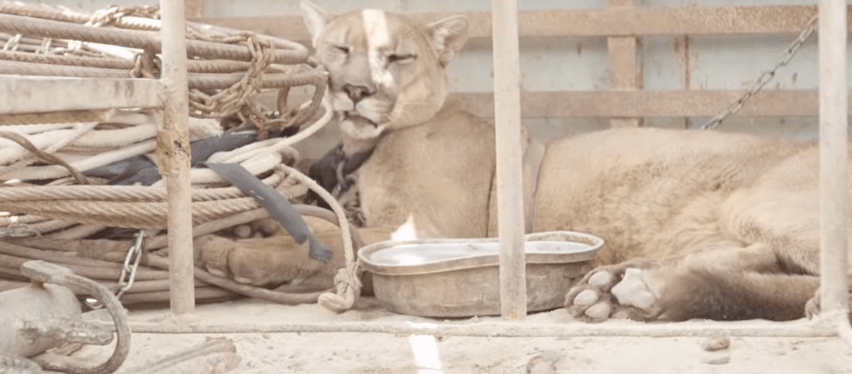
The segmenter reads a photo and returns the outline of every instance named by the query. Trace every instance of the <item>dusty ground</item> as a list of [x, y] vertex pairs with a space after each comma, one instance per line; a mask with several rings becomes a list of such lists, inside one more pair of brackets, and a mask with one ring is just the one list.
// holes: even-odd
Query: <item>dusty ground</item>
[[[131, 318], [136, 330], [132, 337], [131, 353], [122, 370], [143, 364], [203, 342], [208, 337], [227, 337], [235, 343], [241, 362], [231, 373], [525, 373], [532, 369], [536, 373], [843, 373], [852, 374], [852, 351], [837, 338], [800, 338], [732, 337], [729, 349], [709, 353], [701, 348], [707, 337], [516, 337], [414, 336], [407, 334], [351, 332], [260, 332], [264, 330], [280, 331], [294, 324], [333, 326], [433, 324], [449, 325], [498, 323], [498, 318], [489, 317], [458, 321], [442, 321], [398, 315], [382, 310], [372, 299], [363, 299], [350, 311], [340, 314], [333, 313], [317, 305], [285, 306], [254, 300], [248, 300], [198, 306], [194, 314], [177, 320], [177, 324], [210, 330], [235, 325], [256, 331], [252, 333], [170, 334], [154, 334], [141, 332], [175, 327], [175, 320], [164, 310], [131, 311]], [[520, 325], [531, 328], [567, 324], [583, 328], [590, 326], [572, 320], [563, 309], [530, 316]], [[762, 322], [723, 324], [696, 321], [681, 324], [685, 326], [791, 327], [800, 329], [809, 324], [805, 321], [781, 324]], [[612, 321], [598, 326], [636, 331], [669, 325], [649, 325], [623, 321]], [[74, 355], [80, 357], [102, 357], [108, 350], [103, 347], [88, 347]], [[527, 369], [531, 359], [542, 364]]]

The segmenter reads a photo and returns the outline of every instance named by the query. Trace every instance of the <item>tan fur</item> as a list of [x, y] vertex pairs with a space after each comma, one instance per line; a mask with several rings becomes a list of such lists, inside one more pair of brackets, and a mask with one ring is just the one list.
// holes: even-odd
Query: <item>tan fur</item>
[[[580, 280], [566, 298], [566, 306], [574, 316], [591, 321], [624, 314], [643, 319], [683, 319], [696, 317], [723, 319], [754, 318], [789, 319], [804, 315], [804, 302], [814, 293], [819, 266], [818, 209], [818, 151], [815, 144], [721, 132], [640, 128], [622, 128], [581, 135], [551, 142], [546, 147], [537, 179], [524, 181], [531, 193], [534, 189], [534, 206], [528, 206], [536, 231], [571, 230], [592, 233], [605, 239], [606, 247], [596, 261], [597, 268]], [[388, 24], [391, 49], [386, 53], [408, 53], [418, 56], [398, 66], [387, 65], [395, 83], [389, 86], [375, 80], [375, 65], [367, 66], [371, 46], [360, 11], [333, 18], [309, 3], [303, 2], [303, 15], [313, 36], [317, 57], [331, 74], [330, 97], [338, 102], [345, 146], [349, 153], [375, 146], [373, 155], [358, 172], [358, 189], [367, 226], [410, 237], [480, 237], [494, 234], [494, 131], [466, 112], [458, 102], [446, 102], [445, 67], [467, 35], [467, 23], [454, 19], [424, 26], [400, 15], [388, 14], [376, 24]], [[375, 88], [372, 106], [346, 108], [347, 84]], [[638, 269], [633, 277], [652, 299], [650, 307], [642, 298], [634, 300], [624, 275], [627, 269]], [[347, 124], [347, 116], [354, 115], [380, 120]], [[526, 168], [525, 175], [534, 179], [533, 168]], [[341, 57], [340, 46], [348, 48]]]
[[[205, 235], [194, 240], [196, 255], [196, 266], [204, 268], [214, 275], [231, 278], [240, 283], [262, 286], [280, 286], [284, 283], [288, 290], [301, 292], [325, 290], [334, 287], [333, 278], [337, 270], [345, 266], [345, 258], [340, 230], [323, 222], [308, 220], [314, 235], [323, 243], [333, 250], [332, 261], [326, 263], [312, 259], [308, 255], [308, 242], [299, 244], [290, 236], [281, 232], [276, 235], [264, 238], [242, 239], [236, 240], [214, 235]], [[366, 242], [375, 242], [389, 239], [389, 231], [380, 229], [370, 230], [360, 230], [360, 234]]]
[[[330, 72], [329, 97], [335, 108], [349, 108], [354, 100], [345, 88], [355, 86], [376, 91], [361, 100], [353, 109], [339, 111], [345, 153], [352, 154], [366, 147], [375, 147], [373, 154], [358, 172], [358, 187], [366, 226], [403, 228], [397, 237], [458, 237], [485, 236], [488, 231], [488, 212], [494, 168], [494, 141], [492, 129], [463, 110], [459, 102], [445, 102], [447, 93], [445, 68], [467, 39], [467, 18], [452, 17], [424, 26], [400, 15], [378, 11], [356, 11], [332, 18], [309, 2], [302, 2], [303, 15], [313, 37], [317, 58]], [[387, 48], [377, 52], [387, 57], [387, 72], [392, 75], [394, 84], [389, 86], [377, 81], [369, 65], [374, 42], [370, 40], [368, 23], [377, 23], [365, 18], [382, 13], [390, 39]], [[367, 117], [375, 123], [369, 124], [347, 120], [353, 115]], [[393, 62], [400, 56], [414, 56], [403, 61]], [[366, 101], [374, 103], [363, 108], [357, 105]]]

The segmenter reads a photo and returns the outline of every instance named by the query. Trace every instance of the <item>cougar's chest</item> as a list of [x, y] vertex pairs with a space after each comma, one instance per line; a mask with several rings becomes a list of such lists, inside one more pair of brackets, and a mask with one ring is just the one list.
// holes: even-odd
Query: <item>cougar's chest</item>
[[358, 172], [358, 187], [361, 207], [367, 226], [380, 226], [409, 227], [416, 237], [461, 237], [484, 236], [486, 231], [488, 204], [494, 167], [493, 132], [491, 128], [478, 122], [470, 121], [467, 115], [459, 115], [434, 123], [429, 123], [389, 133], [378, 143], [371, 157]]

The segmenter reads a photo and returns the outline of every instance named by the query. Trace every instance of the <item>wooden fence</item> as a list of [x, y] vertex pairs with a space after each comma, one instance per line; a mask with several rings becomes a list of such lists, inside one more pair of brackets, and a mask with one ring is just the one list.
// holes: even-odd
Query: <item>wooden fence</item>
[[[610, 67], [610, 87], [608, 91], [571, 91], [523, 92], [522, 113], [525, 118], [612, 118], [612, 126], [639, 126], [643, 117], [697, 117], [718, 115], [743, 94], [745, 90], [643, 90], [640, 42], [642, 36], [661, 36], [786, 34], [794, 38], [817, 12], [817, 6], [733, 6], [711, 7], [634, 7], [634, 0], [608, 0], [607, 8], [590, 10], [567, 10], [527, 11], [519, 13], [519, 31], [521, 38], [562, 37], [607, 37]], [[796, 116], [816, 116], [818, 111], [818, 90], [773, 89], [761, 92], [743, 107], [738, 115], [755, 117]], [[307, 32], [298, 16], [238, 17], [202, 17], [204, 0], [187, 0], [190, 17], [197, 21], [239, 29], [252, 30], [309, 44]], [[459, 93], [468, 103], [473, 112], [482, 117], [494, 117], [492, 93]], [[471, 38], [491, 41], [491, 12], [464, 12], [471, 19]], [[414, 13], [413, 17], [426, 21], [440, 18], [448, 13]], [[847, 7], [847, 19], [852, 15]]]

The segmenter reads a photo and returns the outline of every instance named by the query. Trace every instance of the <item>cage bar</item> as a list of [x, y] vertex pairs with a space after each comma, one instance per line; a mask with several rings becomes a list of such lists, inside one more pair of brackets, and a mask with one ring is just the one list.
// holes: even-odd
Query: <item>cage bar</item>
[[848, 338], [848, 256], [848, 203], [847, 171], [848, 155], [846, 53], [847, 32], [846, 5], [844, 0], [822, 0], [819, 7], [819, 72], [820, 171], [820, 208], [821, 286], [820, 290], [821, 306], [821, 318], [837, 327], [840, 336]]
[[187, 126], [188, 114], [187, 62], [185, 28], [185, 5], [183, 1], [160, 0], [162, 27], [161, 33], [163, 69], [161, 75], [161, 81], [163, 85], [163, 119], [158, 129], [158, 146], [157, 155], [161, 164], [161, 172], [167, 184], [168, 202], [168, 240], [169, 248], [170, 310], [172, 314], [179, 315], [193, 312], [195, 304], [194, 273], [192, 239], [192, 212], [189, 174], [190, 170], [190, 140]]
[[519, 47], [517, 11], [517, 0], [492, 0], [493, 28], [494, 91], [496, 127], [496, 175], [498, 214], [498, 225], [500, 248], [500, 262], [499, 266], [501, 295], [501, 313], [504, 319], [513, 320], [525, 318], [527, 310], [526, 299], [524, 236], [524, 215], [520, 133], [521, 135]]

